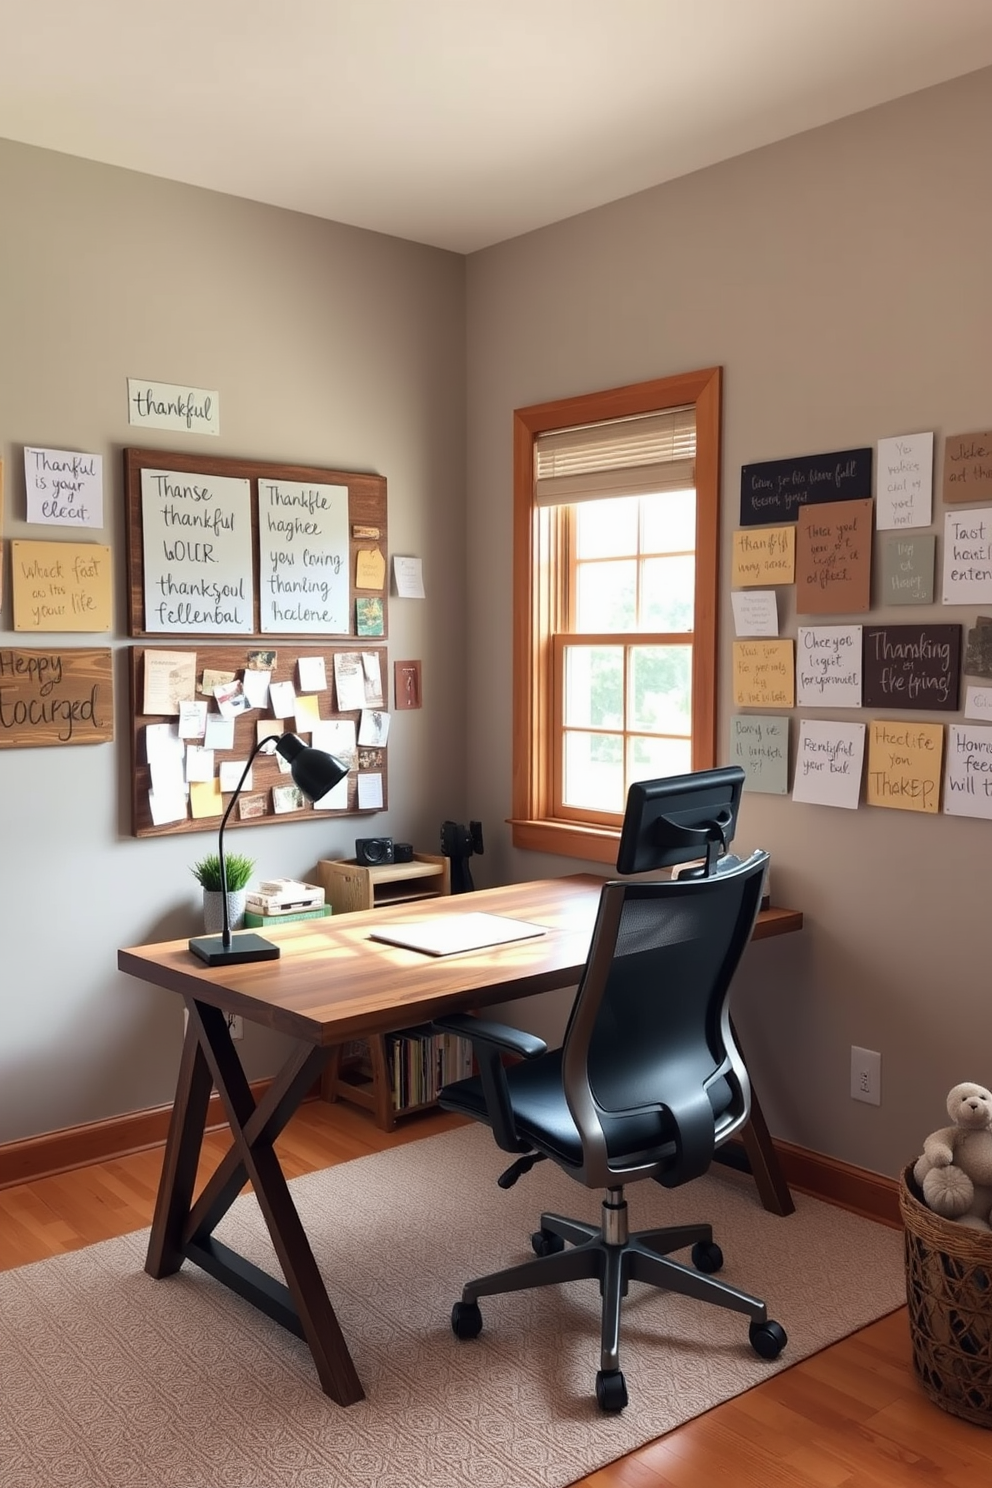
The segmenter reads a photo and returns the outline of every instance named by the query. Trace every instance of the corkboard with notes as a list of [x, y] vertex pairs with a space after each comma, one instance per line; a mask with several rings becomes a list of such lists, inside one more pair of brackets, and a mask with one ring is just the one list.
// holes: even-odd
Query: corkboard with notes
[[132, 833], [138, 837], [216, 830], [257, 740], [292, 732], [350, 765], [346, 779], [318, 806], [300, 794], [276, 755], [259, 751], [227, 828], [382, 810], [388, 806], [387, 777], [389, 703], [386, 649], [361, 639], [327, 648], [266, 639], [263, 645], [253, 640], [223, 645], [133, 646], [130, 650]]

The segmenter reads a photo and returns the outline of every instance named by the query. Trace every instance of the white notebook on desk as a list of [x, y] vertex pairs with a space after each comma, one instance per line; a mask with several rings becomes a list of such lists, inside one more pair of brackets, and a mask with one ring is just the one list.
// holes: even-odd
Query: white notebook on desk
[[547, 927], [530, 922], [479, 912], [434, 917], [429, 920], [400, 924], [370, 931], [370, 939], [435, 956], [452, 955], [539, 936], [546, 933]]

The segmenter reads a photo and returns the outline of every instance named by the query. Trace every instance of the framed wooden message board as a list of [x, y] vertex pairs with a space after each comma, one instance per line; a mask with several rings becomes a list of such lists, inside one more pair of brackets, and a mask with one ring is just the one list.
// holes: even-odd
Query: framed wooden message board
[[124, 450], [127, 535], [129, 635], [182, 637], [197, 639], [352, 636], [371, 641], [387, 637], [387, 507], [385, 477], [302, 466], [129, 448]]
[[112, 651], [54, 647], [23, 650], [0, 648], [0, 747], [27, 747], [108, 742], [114, 738]]
[[[130, 647], [132, 833], [138, 837], [217, 830], [237, 781], [224, 782], [225, 766], [237, 778], [258, 737], [292, 732], [347, 761], [351, 767], [331, 806], [318, 808], [301, 796], [294, 805], [292, 776], [282, 772], [276, 756], [261, 752], [257, 756], [227, 828], [337, 816], [387, 808], [388, 701], [385, 648], [361, 641], [332, 648], [303, 647], [284, 642], [261, 649], [250, 641], [246, 644], [190, 648]], [[229, 677], [239, 693], [252, 696], [250, 671], [261, 681], [260, 702], [226, 719], [213, 688]], [[365, 706], [339, 708], [339, 702], [356, 703], [355, 687], [363, 691]], [[226, 736], [221, 747], [211, 742], [212, 733], [225, 727]], [[206, 731], [197, 735], [195, 719], [188, 721], [198, 710]], [[288, 703], [278, 696], [279, 683], [290, 690]], [[194, 772], [189, 749], [201, 751]], [[277, 717], [287, 705], [293, 711]]]

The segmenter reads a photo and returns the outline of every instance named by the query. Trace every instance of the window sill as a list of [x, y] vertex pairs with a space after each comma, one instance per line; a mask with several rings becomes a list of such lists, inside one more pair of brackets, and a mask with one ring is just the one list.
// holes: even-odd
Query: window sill
[[513, 846], [519, 849], [537, 851], [615, 865], [620, 837], [620, 829], [582, 825], [563, 821], [510, 819]]

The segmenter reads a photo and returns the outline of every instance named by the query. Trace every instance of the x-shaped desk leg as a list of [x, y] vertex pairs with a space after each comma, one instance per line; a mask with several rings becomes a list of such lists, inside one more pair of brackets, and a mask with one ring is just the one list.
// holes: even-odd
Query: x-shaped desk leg
[[[231, 1039], [225, 1015], [218, 1009], [188, 998], [189, 1021], [145, 1269], [156, 1279], [176, 1273], [188, 1258], [309, 1344], [324, 1393], [343, 1406], [364, 1398], [364, 1393], [272, 1145], [326, 1064], [328, 1050], [300, 1043], [294, 1050], [257, 1106]], [[286, 1280], [284, 1285], [212, 1237], [213, 1231], [247, 1180], [251, 1182]], [[212, 1086], [217, 1085], [233, 1135], [232, 1146], [194, 1205], [192, 1199]]]

